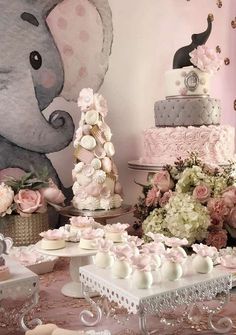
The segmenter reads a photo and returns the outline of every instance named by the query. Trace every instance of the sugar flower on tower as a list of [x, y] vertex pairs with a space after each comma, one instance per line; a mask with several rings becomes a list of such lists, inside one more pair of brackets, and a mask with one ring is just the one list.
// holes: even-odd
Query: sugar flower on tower
[[108, 112], [106, 100], [98, 93], [94, 94], [92, 89], [87, 88], [80, 91], [78, 102], [78, 106], [82, 112], [81, 117], [74, 141], [76, 163], [72, 171], [73, 183], [73, 203], [74, 207], [79, 209], [96, 210], [100, 209], [107, 210], [120, 207], [122, 203], [122, 187], [118, 180], [118, 171], [113, 159], [115, 152], [113, 144], [111, 141], [112, 134], [110, 129], [104, 120]]

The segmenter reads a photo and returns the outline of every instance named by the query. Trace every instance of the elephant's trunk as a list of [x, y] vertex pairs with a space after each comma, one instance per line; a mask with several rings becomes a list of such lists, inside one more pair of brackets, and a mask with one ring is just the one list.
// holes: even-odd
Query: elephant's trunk
[[9, 86], [4, 89], [0, 90], [0, 98], [1, 104], [0, 109], [0, 116], [1, 120], [0, 125], [0, 134], [9, 141], [25, 149], [41, 153], [49, 153], [58, 151], [66, 147], [72, 140], [74, 132], [74, 124], [72, 118], [68, 113], [61, 111], [57, 111], [53, 112], [47, 121], [40, 111], [35, 95], [34, 88], [30, 74], [13, 72], [12, 76], [15, 80], [9, 80]]

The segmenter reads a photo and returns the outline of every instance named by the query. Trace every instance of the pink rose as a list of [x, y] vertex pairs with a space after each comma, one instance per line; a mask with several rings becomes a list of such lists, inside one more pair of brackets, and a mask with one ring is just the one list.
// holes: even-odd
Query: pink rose
[[37, 190], [22, 189], [15, 195], [14, 200], [17, 205], [17, 211], [21, 216], [26, 217], [35, 212], [46, 212], [46, 205], [44, 201], [43, 197], [39, 191]]
[[170, 197], [171, 197], [173, 192], [170, 190], [166, 192], [165, 192], [161, 198], [160, 197], [159, 204], [162, 208], [163, 207], [169, 202]]
[[154, 177], [153, 181], [154, 185], [158, 187], [161, 192], [166, 192], [173, 188], [174, 184], [170, 177], [170, 176], [169, 172], [165, 170], [160, 170], [162, 171], [157, 172]]
[[40, 192], [44, 198], [48, 203], [57, 204], [63, 204], [65, 199], [65, 197], [62, 192], [52, 180], [50, 178], [49, 182], [49, 186], [40, 190]]
[[213, 246], [218, 249], [225, 248], [227, 244], [227, 231], [223, 229], [219, 230], [213, 231], [215, 230], [213, 230], [209, 232], [206, 240], [207, 245], [209, 245]]
[[223, 198], [226, 205], [231, 208], [235, 206], [233, 205], [236, 205], [236, 187], [234, 186], [230, 186], [232, 187], [229, 187], [223, 192], [222, 197]]
[[199, 184], [201, 185], [196, 186], [193, 191], [193, 196], [194, 198], [202, 203], [206, 203], [209, 199], [210, 198], [211, 190], [208, 186], [204, 184]]
[[229, 210], [225, 203], [223, 198], [212, 198], [208, 201], [207, 206], [207, 207], [210, 213], [211, 218], [213, 219], [220, 220], [222, 219], [229, 214]]
[[158, 201], [160, 198], [160, 190], [154, 186], [151, 190], [148, 191], [147, 196], [145, 200], [146, 206], [150, 207], [153, 206], [157, 206]]
[[230, 226], [234, 228], [236, 228], [236, 208], [234, 207], [235, 208], [231, 209], [230, 213], [226, 220], [226, 221], [229, 225]]

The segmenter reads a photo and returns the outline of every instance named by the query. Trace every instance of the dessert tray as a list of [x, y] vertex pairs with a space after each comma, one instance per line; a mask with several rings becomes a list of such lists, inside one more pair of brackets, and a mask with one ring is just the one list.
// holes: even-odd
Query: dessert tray
[[62, 215], [70, 217], [73, 216], [85, 216], [92, 217], [95, 219], [106, 219], [118, 217], [122, 215], [126, 214], [132, 211], [132, 206], [130, 205], [124, 204], [119, 208], [107, 210], [98, 210], [94, 211], [86, 210], [79, 210], [73, 207], [74, 206], [69, 206], [61, 208], [60, 213]]
[[39, 275], [44, 274], [50, 272], [52, 272], [55, 264], [58, 259], [58, 256], [46, 255], [39, 252], [38, 251], [35, 245], [30, 245], [28, 246], [16, 247], [12, 247], [12, 248], [9, 253], [10, 257], [29, 269], [33, 272]]

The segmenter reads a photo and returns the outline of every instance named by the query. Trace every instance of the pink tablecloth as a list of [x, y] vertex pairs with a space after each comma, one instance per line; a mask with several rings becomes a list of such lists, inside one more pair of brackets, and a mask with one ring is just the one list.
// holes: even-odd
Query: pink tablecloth
[[[84, 299], [75, 299], [63, 296], [60, 291], [61, 288], [66, 281], [68, 281], [68, 261], [61, 259], [56, 265], [54, 272], [40, 276], [40, 301], [38, 306], [30, 316], [38, 317], [45, 323], [54, 323], [63, 328], [78, 330], [81, 329], [87, 329], [81, 323], [79, 319], [79, 313], [87, 304]], [[104, 317], [101, 324], [95, 328], [98, 330], [105, 329], [109, 329], [112, 335], [122, 335], [129, 334], [135, 335], [139, 334], [138, 324], [138, 320], [137, 316], [128, 316], [124, 309], [118, 309], [108, 318]], [[24, 334], [17, 329], [16, 310], [20, 307], [15, 305], [7, 308], [5, 314], [0, 308], [0, 335], [20, 335]], [[180, 329], [170, 329], [164, 331], [163, 326], [158, 326], [159, 330], [158, 334], [171, 334], [192, 335], [201, 333], [211, 335], [213, 331], [207, 329], [207, 318], [203, 317], [200, 325], [200, 329], [191, 328], [191, 324], [185, 323]], [[229, 316], [233, 319], [234, 327], [229, 334], [236, 334], [235, 330], [236, 326], [236, 295], [233, 293], [230, 304], [220, 314]], [[148, 322], [149, 327], [157, 328], [157, 318], [152, 316]]]

